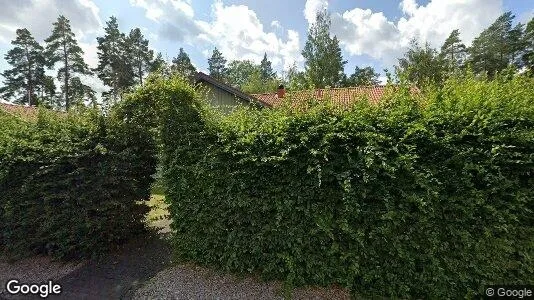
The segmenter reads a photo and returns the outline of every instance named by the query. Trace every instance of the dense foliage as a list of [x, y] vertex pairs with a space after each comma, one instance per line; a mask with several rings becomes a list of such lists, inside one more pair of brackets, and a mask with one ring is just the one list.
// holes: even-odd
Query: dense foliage
[[156, 163], [155, 154], [155, 143], [151, 133], [137, 115], [135, 109], [127, 101], [115, 110], [107, 118], [93, 111], [82, 113], [63, 113], [40, 110], [37, 115], [23, 118], [0, 111], [0, 250], [11, 254], [22, 255], [34, 253], [50, 254], [59, 257], [90, 257], [112, 248], [143, 229], [143, 217], [148, 210], [145, 204], [138, 204], [139, 200], [148, 199]]
[[162, 109], [160, 115], [166, 185], [178, 253], [184, 258], [238, 272], [260, 272], [267, 278], [283, 279], [293, 284], [340, 284], [361, 295], [371, 296], [437, 298], [458, 298], [479, 293], [485, 284], [533, 282], [534, 276], [534, 175], [534, 109], [532, 93], [534, 82], [529, 78], [502, 79], [491, 82], [478, 81], [470, 77], [447, 81], [444, 89], [414, 96], [404, 89], [398, 90], [379, 106], [372, 106], [361, 100], [351, 110], [341, 111], [319, 106], [300, 113], [287, 109], [258, 111], [244, 110], [225, 116], [210, 113], [193, 89], [180, 80], [157, 80], [144, 87], [136, 96], [142, 101], [157, 100]]
[[221, 81], [225, 81], [225, 78], [227, 75], [228, 70], [226, 66], [227, 60], [224, 58], [222, 53], [215, 47], [212, 54], [211, 58], [208, 59], [208, 65], [209, 75], [211, 76], [217, 80]]
[[181, 48], [180, 47], [178, 55], [172, 59], [172, 62], [171, 69], [175, 72], [187, 78], [193, 78], [196, 74], [196, 69], [192, 63], [189, 56], [184, 50], [185, 49]]

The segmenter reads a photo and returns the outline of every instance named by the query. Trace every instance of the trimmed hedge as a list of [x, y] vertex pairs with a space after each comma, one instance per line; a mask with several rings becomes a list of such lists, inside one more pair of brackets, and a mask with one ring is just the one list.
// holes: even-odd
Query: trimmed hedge
[[195, 90], [179, 79], [155, 79], [136, 94], [137, 99], [160, 105], [161, 136], [167, 193], [176, 237], [176, 250], [183, 258], [237, 272], [260, 272], [264, 277], [281, 279], [295, 285], [310, 284], [327, 285], [337, 283], [360, 295], [408, 298], [462, 298], [480, 294], [485, 284], [534, 282], [534, 81], [525, 77], [487, 82], [468, 77], [449, 81], [442, 90], [411, 96], [407, 88], [400, 88], [378, 107], [361, 100], [352, 109], [341, 111], [319, 105], [302, 112], [288, 107], [276, 110], [240, 110], [226, 117], [212, 113]]
[[143, 221], [148, 209], [146, 205], [136, 203], [148, 198], [156, 163], [155, 155], [156, 147], [152, 134], [143, 123], [135, 121], [135, 111], [124, 105], [115, 109], [110, 116], [106, 117], [94, 111], [79, 113], [63, 113], [40, 110], [35, 118], [25, 119], [0, 111], [0, 248], [9, 254], [24, 255], [35, 253], [49, 254], [62, 258], [91, 257], [113, 248], [144, 228]]

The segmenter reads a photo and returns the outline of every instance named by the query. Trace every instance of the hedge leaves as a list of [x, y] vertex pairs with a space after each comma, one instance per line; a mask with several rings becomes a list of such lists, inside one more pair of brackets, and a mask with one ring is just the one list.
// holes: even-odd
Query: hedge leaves
[[148, 198], [156, 161], [156, 145], [152, 133], [140, 122], [134, 122], [135, 110], [127, 107], [116, 107], [111, 116], [105, 117], [94, 111], [65, 113], [42, 110], [33, 118], [22, 118], [0, 111], [0, 247], [12, 254], [44, 253], [67, 258], [92, 256], [112, 248], [143, 229], [143, 219], [148, 208], [136, 202]]
[[218, 115], [209, 109], [195, 90], [179, 79], [155, 79], [136, 94], [138, 101], [152, 103], [160, 109], [158, 116], [167, 191], [176, 237], [176, 249], [183, 258], [237, 272], [259, 272], [267, 278], [281, 279], [293, 284], [341, 284], [359, 295], [410, 298], [462, 298], [481, 293], [485, 284], [525, 284], [534, 280], [534, 142], [534, 81], [523, 77], [482, 81], [467, 77], [448, 81], [443, 88], [413, 95], [405, 88], [392, 89], [390, 95], [377, 107], [360, 100], [352, 109], [342, 111], [316, 104], [304, 111], [291, 106], [275, 110], [242, 109], [228, 116]]

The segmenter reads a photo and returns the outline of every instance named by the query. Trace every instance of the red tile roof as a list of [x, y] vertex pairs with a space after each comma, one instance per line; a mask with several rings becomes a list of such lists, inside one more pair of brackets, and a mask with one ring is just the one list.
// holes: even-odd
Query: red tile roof
[[12, 114], [18, 115], [24, 118], [29, 117], [35, 117], [37, 113], [37, 107], [31, 106], [18, 105], [6, 103], [0, 103], [0, 109]]
[[[328, 100], [335, 106], [340, 107], [347, 107], [359, 99], [366, 98], [372, 103], [375, 104], [379, 102], [384, 96], [387, 88], [386, 86], [364, 86], [362, 87], [334, 88], [326, 89], [321, 89], [291, 92], [287, 91], [283, 99], [278, 98], [277, 93], [252, 94], [256, 99], [270, 107], [276, 107], [282, 104], [282, 100], [288, 98], [293, 103], [304, 102], [313, 99], [320, 101]], [[412, 90], [417, 93], [416, 89]]]

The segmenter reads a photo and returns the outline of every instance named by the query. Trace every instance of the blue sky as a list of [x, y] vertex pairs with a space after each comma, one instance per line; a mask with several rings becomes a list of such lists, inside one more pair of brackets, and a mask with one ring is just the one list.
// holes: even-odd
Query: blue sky
[[[284, 0], [258, 1], [236, 0], [113, 0], [0, 0], [0, 54], [4, 56], [10, 46], [16, 28], [28, 28], [41, 43], [50, 33], [51, 24], [59, 13], [69, 18], [89, 64], [95, 66], [97, 61], [96, 50], [96, 37], [102, 34], [102, 27], [112, 14], [118, 18], [121, 30], [126, 32], [135, 27], [141, 28], [154, 50], [162, 52], [169, 60], [177, 54], [179, 48], [183, 47], [200, 70], [207, 70], [207, 59], [214, 47], [218, 47], [228, 60], [245, 59], [259, 61], [265, 51], [273, 62], [275, 69], [280, 73], [293, 64], [303, 68], [303, 60], [300, 54], [305, 43], [307, 31], [317, 10], [327, 8], [332, 15], [332, 31], [340, 40], [344, 57], [347, 61], [346, 72], [351, 73], [355, 66], [373, 66], [379, 73], [385, 68], [391, 69], [396, 60], [405, 51], [410, 39], [414, 38], [438, 48], [451, 30], [460, 29], [462, 39], [467, 44], [502, 13], [509, 10], [516, 14], [516, 21], [526, 22], [534, 16], [534, 1], [518, 0], [389, 0]], [[102, 86], [95, 78], [86, 78], [94, 86]], [[8, 66], [0, 59], [0, 72]]]

